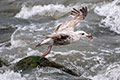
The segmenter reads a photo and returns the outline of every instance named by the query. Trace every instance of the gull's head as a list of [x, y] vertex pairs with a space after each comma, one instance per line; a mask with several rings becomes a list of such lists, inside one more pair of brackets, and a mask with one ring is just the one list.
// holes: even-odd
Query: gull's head
[[80, 38], [85, 37], [89, 37], [87, 38], [92, 39], [92, 36], [88, 34], [84, 31], [76, 31], [77, 36]]

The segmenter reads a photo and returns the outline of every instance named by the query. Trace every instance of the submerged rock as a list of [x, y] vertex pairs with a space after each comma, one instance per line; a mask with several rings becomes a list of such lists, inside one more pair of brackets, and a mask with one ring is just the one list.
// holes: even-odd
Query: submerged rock
[[59, 69], [67, 73], [75, 76], [80, 76], [78, 74], [71, 70], [62, 65], [52, 61], [49, 61], [49, 60], [45, 58], [41, 58], [40, 56], [31, 56], [27, 57], [21, 60], [17, 63], [15, 64], [14, 69], [16, 71], [23, 70], [21, 71], [30, 70], [39, 66], [40, 67], [51, 67]]
[[8, 62], [6, 60], [2, 60], [0, 57], [0, 67], [5, 66], [9, 66]]

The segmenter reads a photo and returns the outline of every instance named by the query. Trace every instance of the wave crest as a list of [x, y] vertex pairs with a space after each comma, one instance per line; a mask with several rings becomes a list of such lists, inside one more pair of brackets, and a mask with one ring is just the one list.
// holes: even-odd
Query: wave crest
[[105, 18], [101, 20], [101, 24], [105, 27], [109, 27], [111, 31], [113, 31], [119, 34], [120, 34], [120, 21], [119, 23], [120, 19], [120, 5], [118, 5], [120, 2], [119, 0], [115, 0], [111, 3], [103, 4], [99, 6], [97, 6], [94, 10], [94, 12], [101, 16], [104, 16]]
[[17, 13], [15, 17], [20, 18], [28, 19], [29, 18], [36, 15], [39, 16], [50, 16], [54, 18], [55, 19], [57, 19], [63, 16], [69, 12], [70, 12], [71, 8], [70, 6], [65, 7], [64, 5], [60, 4], [57, 5], [51, 4], [47, 5], [42, 5], [44, 6], [40, 5], [36, 5], [32, 7], [28, 7], [24, 5], [23, 6], [21, 9], [21, 10], [18, 14]]

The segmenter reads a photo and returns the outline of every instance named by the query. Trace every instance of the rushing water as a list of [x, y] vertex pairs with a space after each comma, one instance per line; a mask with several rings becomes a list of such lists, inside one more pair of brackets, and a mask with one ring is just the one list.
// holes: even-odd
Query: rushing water
[[[27, 56], [34, 55], [40, 55], [46, 50], [46, 46], [44, 46], [40, 48], [34, 48], [34, 46], [42, 40], [43, 36], [49, 34], [53, 32], [57, 25], [65, 21], [72, 16], [69, 15], [72, 8], [80, 9], [83, 6], [87, 6], [89, 11], [88, 15], [87, 15], [86, 19], [79, 24], [77, 25], [76, 30], [83, 30], [87, 32], [88, 33], [93, 35], [93, 40], [90, 40], [86, 38], [82, 39], [79, 41], [75, 43], [68, 45], [64, 46], [60, 46], [54, 47], [51, 53], [46, 57], [49, 59], [55, 61], [64, 65], [71, 69], [76, 70], [77, 73], [83, 74], [79, 77], [75, 77], [53, 68], [48, 68], [36, 69], [26, 74], [22, 75], [9, 69], [10, 68], [6, 69], [4, 73], [0, 73], [0, 80], [55, 80], [83, 80], [83, 77], [88, 78], [94, 80], [120, 80], [120, 0], [65, 0], [0, 0], [0, 58], [6, 59], [7, 60], [12, 64], [17, 62], [21, 59]], [[6, 46], [10, 41], [11, 45], [12, 46]]]

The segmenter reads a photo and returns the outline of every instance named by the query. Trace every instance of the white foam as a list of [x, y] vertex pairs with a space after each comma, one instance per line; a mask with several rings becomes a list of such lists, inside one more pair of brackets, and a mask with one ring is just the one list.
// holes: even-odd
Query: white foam
[[11, 45], [15, 47], [25, 45], [26, 44], [24, 40], [15, 40], [15, 36], [20, 29], [20, 27], [16, 30], [15, 31], [11, 36]]
[[51, 54], [47, 55], [47, 57], [52, 57], [59, 54], [60, 55], [70, 55], [71, 53], [71, 55], [79, 53], [80, 54], [85, 55], [80, 51], [75, 50], [71, 50], [67, 52], [58, 52], [52, 51]]
[[[12, 47], [25, 46], [27, 45], [27, 42], [31, 42], [29, 41], [34, 39], [33, 36], [34, 38], [33, 34], [34, 32], [37, 28], [35, 24], [29, 24], [31, 25], [23, 26], [22, 27], [17, 25], [18, 28], [15, 30], [11, 36], [11, 42], [10, 40], [11, 44]], [[39, 27], [41, 28], [37, 31], [39, 31], [43, 30], [43, 27]]]
[[15, 72], [11, 71], [6, 71], [2, 74], [0, 74], [0, 80], [28, 80], [26, 78], [22, 77], [20, 73]]
[[117, 53], [120, 54], [120, 47], [119, 48], [115, 48], [114, 50], [116, 54]]
[[36, 15], [43, 16], [50, 16], [56, 19], [57, 19], [63, 16], [67, 13], [70, 12], [71, 8], [70, 6], [65, 7], [65, 6], [61, 4], [53, 5], [55, 4], [50, 4], [48, 5], [42, 5], [44, 6], [40, 5], [36, 5], [32, 7], [26, 7], [24, 4], [21, 9], [21, 10], [18, 14], [17, 13], [15, 17], [20, 18], [28, 19], [29, 18]]
[[41, 54], [43, 54], [37, 50], [31, 49], [33, 48], [28, 48], [27, 52], [27, 56], [37, 55], [37, 56]]
[[120, 0], [114, 0], [114, 1], [110, 3], [106, 3], [96, 7], [94, 10], [94, 12], [101, 16], [105, 16], [105, 18], [101, 20], [101, 24], [106, 25], [103, 27], [109, 27], [110, 29], [111, 30], [119, 34], [120, 34], [120, 21], [119, 23], [120, 19], [120, 5], [118, 5], [120, 2]]
[[118, 64], [113, 64], [109, 66], [106, 70], [107, 71], [104, 71], [101, 73], [97, 75], [90, 79], [95, 80], [120, 80], [120, 65]]
[[26, 4], [22, 5], [22, 7], [19, 13], [16, 14], [15, 17], [20, 18], [28, 19], [33, 17], [36, 16], [38, 17], [43, 16], [49, 16], [55, 19], [58, 19], [64, 16], [71, 11], [72, 8], [74, 8], [78, 9], [83, 6], [91, 6], [92, 5], [93, 7], [93, 4], [89, 3], [82, 3], [82, 5], [79, 1], [79, 3], [77, 3], [73, 5], [71, 4], [66, 6], [62, 4], [55, 4], [41, 5], [28, 6], [24, 5]]

